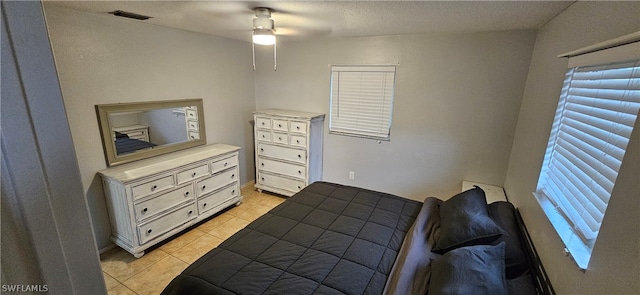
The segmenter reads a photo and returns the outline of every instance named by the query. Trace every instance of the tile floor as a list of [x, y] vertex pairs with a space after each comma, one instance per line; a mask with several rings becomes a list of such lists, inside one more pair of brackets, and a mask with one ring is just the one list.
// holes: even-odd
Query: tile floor
[[241, 190], [244, 198], [240, 205], [227, 210], [203, 223], [149, 251], [142, 257], [138, 259], [119, 247], [107, 251], [101, 255], [101, 264], [106, 285], [109, 295], [121, 294], [134, 295], [159, 294], [170, 281], [192, 263], [207, 252], [216, 247], [224, 240], [243, 228], [249, 223], [284, 201], [284, 197], [255, 191], [253, 185], [247, 185]]

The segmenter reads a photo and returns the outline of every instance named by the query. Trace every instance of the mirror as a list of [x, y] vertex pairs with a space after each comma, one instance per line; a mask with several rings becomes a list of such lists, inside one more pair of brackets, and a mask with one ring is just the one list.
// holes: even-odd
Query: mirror
[[206, 144], [202, 99], [185, 99], [179, 100], [124, 103], [96, 105], [98, 119], [107, 165], [112, 166], [155, 156], [200, 145]]

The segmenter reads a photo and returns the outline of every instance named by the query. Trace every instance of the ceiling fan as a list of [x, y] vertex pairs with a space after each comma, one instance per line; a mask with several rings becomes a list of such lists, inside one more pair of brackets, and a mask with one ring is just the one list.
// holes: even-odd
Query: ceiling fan
[[[276, 36], [318, 36], [325, 35], [331, 32], [331, 27], [313, 25], [309, 19], [300, 20], [301, 15], [297, 13], [290, 13], [280, 10], [276, 10], [266, 7], [256, 7], [252, 9], [255, 16], [253, 20], [252, 37], [253, 67], [255, 71], [255, 45], [272, 45], [274, 57], [274, 70], [277, 70], [277, 63]], [[276, 13], [282, 18], [297, 26], [280, 26], [276, 27], [274, 20], [271, 15]], [[305, 22], [304, 26], [296, 25]]]
[[274, 67], [274, 71], [278, 70], [277, 69], [276, 37], [275, 35], [274, 20], [270, 18], [272, 10], [268, 8], [262, 7], [254, 8], [255, 16], [257, 16], [253, 19], [252, 40], [253, 68], [254, 72], [256, 67], [255, 62], [255, 45], [273, 45]]

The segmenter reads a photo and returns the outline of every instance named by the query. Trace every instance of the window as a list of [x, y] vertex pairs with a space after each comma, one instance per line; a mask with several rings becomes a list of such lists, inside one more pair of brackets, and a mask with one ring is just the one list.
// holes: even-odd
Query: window
[[617, 177], [640, 107], [640, 59], [592, 66], [578, 66], [568, 70], [561, 93], [535, 195], [572, 256], [581, 269], [586, 269]]
[[339, 134], [384, 140], [389, 140], [392, 117], [392, 108], [394, 95], [395, 73], [395, 66], [331, 66], [331, 87], [329, 133]]

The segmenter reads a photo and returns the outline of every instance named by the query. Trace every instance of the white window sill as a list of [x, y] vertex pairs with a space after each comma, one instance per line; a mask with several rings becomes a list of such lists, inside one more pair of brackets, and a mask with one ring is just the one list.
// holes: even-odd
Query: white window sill
[[569, 223], [550, 200], [543, 194], [534, 192], [533, 194], [549, 220], [560, 237], [564, 244], [568, 253], [573, 259], [581, 270], [586, 270], [591, 256], [591, 250], [574, 231]]

